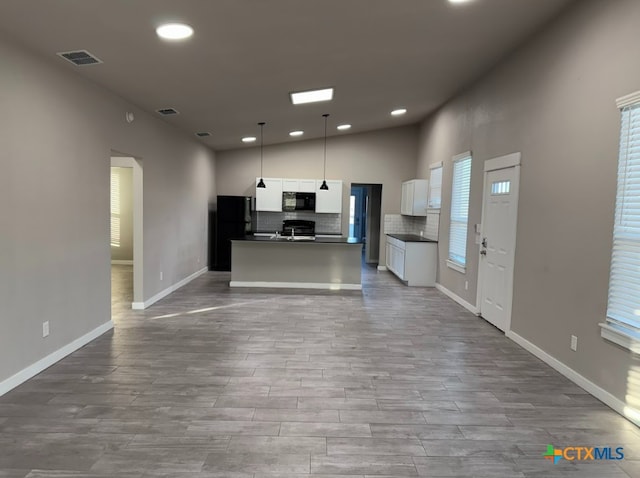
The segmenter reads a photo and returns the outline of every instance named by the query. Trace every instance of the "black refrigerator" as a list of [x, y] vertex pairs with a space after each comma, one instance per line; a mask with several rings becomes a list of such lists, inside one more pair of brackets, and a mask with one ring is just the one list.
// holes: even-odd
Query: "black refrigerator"
[[215, 240], [211, 242], [213, 250], [209, 257], [213, 257], [213, 270], [224, 271], [231, 271], [231, 239], [241, 239], [247, 234], [251, 232], [252, 224], [252, 198], [243, 196], [217, 196], [217, 207], [212, 216], [215, 225], [212, 232]]

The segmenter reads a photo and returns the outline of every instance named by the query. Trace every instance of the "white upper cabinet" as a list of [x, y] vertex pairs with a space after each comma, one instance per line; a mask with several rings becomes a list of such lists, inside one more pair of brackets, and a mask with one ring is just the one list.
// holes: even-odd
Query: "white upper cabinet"
[[401, 215], [418, 216], [427, 216], [428, 186], [428, 180], [420, 179], [416, 179], [414, 180], [406, 181], [402, 183]]
[[[283, 180], [280, 178], [262, 178], [266, 186], [265, 188], [256, 188], [256, 211], [263, 211], [280, 212], [282, 211], [283, 187]], [[256, 178], [256, 187], [260, 179], [261, 178]]]
[[[256, 188], [256, 203], [255, 210], [259, 211], [282, 212], [282, 208], [283, 192], [316, 192], [316, 207], [315, 212], [320, 213], [342, 213], [342, 205], [343, 183], [341, 180], [327, 180], [329, 190], [320, 190], [322, 180], [303, 179], [263, 178], [266, 188]], [[258, 182], [260, 178], [256, 178], [256, 187]]]
[[295, 179], [283, 179], [282, 182], [282, 188], [283, 192], [299, 192], [299, 180]]
[[342, 180], [326, 180], [329, 190], [320, 190], [323, 180], [316, 180], [315, 188], [316, 196], [316, 213], [342, 213], [342, 204], [343, 184]]
[[316, 190], [316, 180], [314, 179], [300, 179], [299, 182], [299, 191], [302, 192], [315, 192]]
[[284, 192], [316, 192], [316, 179], [283, 179], [283, 186], [282, 188]]

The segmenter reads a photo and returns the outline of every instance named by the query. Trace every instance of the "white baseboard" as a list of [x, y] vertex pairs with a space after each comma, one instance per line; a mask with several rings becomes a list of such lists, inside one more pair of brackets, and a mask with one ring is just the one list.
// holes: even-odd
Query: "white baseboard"
[[382, 266], [378, 265], [377, 268], [378, 271], [388, 271], [388, 270], [387, 266]]
[[111, 260], [111, 264], [114, 265], [133, 265], [133, 260]]
[[185, 278], [162, 291], [158, 293], [149, 299], [143, 302], [132, 302], [132, 310], [143, 310], [182, 287], [201, 275], [207, 272], [209, 268], [205, 267]]
[[459, 304], [464, 307], [472, 313], [476, 315], [481, 314], [477, 307], [471, 304], [437, 282], [435, 285], [436, 289], [443, 293], [453, 300]]
[[630, 407], [621, 400], [592, 382], [546, 352], [531, 342], [512, 331], [508, 331], [506, 336], [560, 373], [573, 382], [639, 427], [640, 425], [640, 418], [634, 414], [629, 413]]
[[290, 282], [267, 282], [257, 281], [253, 282], [249, 281], [230, 281], [230, 287], [244, 287], [267, 288], [280, 288], [313, 289], [336, 290], [362, 290], [362, 284], [338, 283], [312, 283]]
[[85, 345], [113, 328], [114, 323], [110, 320], [80, 337], [36, 362], [5, 380], [0, 383], [0, 396], [1, 396], [28, 380], [57, 362]]

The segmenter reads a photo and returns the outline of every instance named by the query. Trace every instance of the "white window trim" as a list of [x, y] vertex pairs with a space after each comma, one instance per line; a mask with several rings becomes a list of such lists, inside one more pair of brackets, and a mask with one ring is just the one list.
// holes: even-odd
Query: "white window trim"
[[442, 171], [444, 166], [442, 161], [439, 162], [433, 163], [429, 166], [429, 196], [427, 201], [428, 205], [427, 209], [429, 213], [430, 212], [439, 213], [441, 209], [442, 191], [442, 174], [441, 172], [440, 193], [440, 207], [430, 207], [431, 191], [431, 181], [432, 173], [434, 169], [442, 168]]
[[633, 335], [631, 331], [625, 328], [612, 323], [608, 323], [604, 322], [599, 324], [601, 331], [601, 337], [607, 340], [623, 347], [637, 354], [640, 354], [640, 337]]
[[[466, 274], [466, 265], [467, 264], [463, 265], [447, 257], [446, 262], [447, 267], [460, 273]], [[452, 159], [452, 164], [457, 162], [468, 157], [472, 157], [472, 153], [470, 150], [456, 155]], [[467, 234], [468, 232], [468, 222], [467, 224]], [[451, 230], [451, 224], [448, 229]]]
[[452, 269], [463, 274], [466, 274], [466, 266], [463, 266], [458, 263], [451, 260], [452, 259], [447, 259], [446, 262], [447, 266]]
[[[623, 324], [617, 322], [606, 317], [604, 322], [598, 324], [601, 329], [601, 337], [626, 349], [636, 354], [640, 354], [640, 334], [630, 326], [628, 327]], [[640, 103], [640, 91], [616, 99], [617, 108], [621, 110], [626, 107]]]

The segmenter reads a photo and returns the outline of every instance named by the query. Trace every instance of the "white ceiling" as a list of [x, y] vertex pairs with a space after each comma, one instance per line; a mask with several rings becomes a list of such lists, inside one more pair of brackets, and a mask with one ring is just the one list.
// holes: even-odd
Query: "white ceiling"
[[[109, 89], [149, 112], [172, 106], [182, 114], [163, 119], [188, 133], [210, 131], [213, 136], [200, 140], [217, 150], [242, 148], [241, 136], [258, 135], [257, 121], [265, 121], [265, 145], [323, 136], [323, 113], [330, 113], [329, 134], [346, 134], [335, 131], [337, 123], [352, 123], [351, 133], [416, 123], [483, 73], [566, 7], [573, 0], [478, 0], [453, 6], [448, 0], [0, 0], [0, 30], [16, 42]], [[194, 36], [183, 43], [170, 43], [157, 38], [154, 27], [167, 21], [184, 21], [195, 28]], [[328, 86], [336, 87], [333, 102], [292, 106], [288, 92]], [[79, 68], [56, 56], [56, 52], [86, 49], [105, 63]], [[391, 117], [388, 112], [401, 105], [410, 111], [403, 117]], [[305, 135], [297, 139], [288, 137], [289, 130], [304, 129]]]

